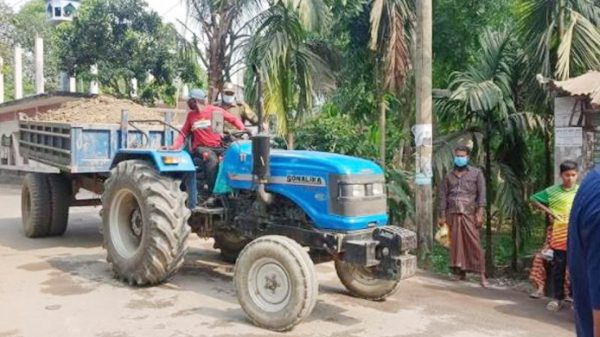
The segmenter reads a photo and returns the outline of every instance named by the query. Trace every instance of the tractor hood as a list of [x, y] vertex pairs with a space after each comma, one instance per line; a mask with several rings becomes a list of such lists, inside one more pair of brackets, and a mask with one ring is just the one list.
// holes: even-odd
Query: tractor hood
[[[383, 175], [383, 171], [380, 166], [373, 162], [365, 159], [332, 153], [309, 151], [271, 150], [271, 154], [270, 158], [271, 162], [271, 174], [291, 174], [299, 172], [310, 172], [343, 176], [350, 175]], [[252, 174], [252, 153], [251, 142], [247, 141], [235, 142], [227, 151], [225, 163], [229, 173], [248, 174]]]
[[[372, 227], [386, 225], [388, 218], [386, 213], [387, 205], [384, 190], [385, 179], [383, 170], [374, 162], [359, 158], [336, 154], [312, 151], [271, 150], [270, 161], [270, 173], [266, 186], [266, 190], [289, 199], [301, 208], [314, 222], [317, 228], [342, 231], [360, 230]], [[240, 190], [254, 190], [256, 186], [252, 173], [253, 160], [251, 142], [246, 141], [233, 143], [226, 152], [222, 167], [229, 187]]]

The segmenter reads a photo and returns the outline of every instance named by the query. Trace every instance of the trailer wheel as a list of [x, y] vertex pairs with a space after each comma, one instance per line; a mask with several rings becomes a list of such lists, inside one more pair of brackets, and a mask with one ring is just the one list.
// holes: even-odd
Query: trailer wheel
[[47, 236], [49, 231], [51, 214], [50, 203], [50, 193], [47, 179], [45, 174], [39, 173], [27, 173], [23, 180], [21, 195], [21, 201], [22, 223], [24, 229], [25, 237], [34, 238]]
[[51, 213], [49, 230], [48, 234], [51, 236], [58, 236], [63, 235], [67, 228], [69, 213], [69, 209], [72, 197], [72, 188], [71, 181], [63, 175], [57, 174], [50, 174], [47, 175], [50, 191], [50, 207]]
[[190, 231], [187, 221], [191, 212], [186, 206], [187, 194], [180, 190], [180, 180], [161, 175], [148, 163], [138, 160], [129, 160], [120, 163], [111, 170], [111, 174], [105, 183], [105, 191], [102, 196], [103, 208], [103, 222], [104, 245], [107, 250], [107, 258], [116, 276], [132, 285], [152, 285], [160, 283], [174, 275], [183, 262], [187, 249], [186, 241]]
[[255, 325], [276, 331], [288, 331], [310, 315], [315, 305], [318, 293], [318, 284], [313, 264], [305, 250], [296, 242], [286, 237], [273, 235], [261, 237], [249, 243], [242, 251], [237, 260], [234, 273], [234, 283], [239, 303], [249, 318]]
[[374, 273], [370, 268], [353, 264], [338, 260], [335, 260], [335, 268], [339, 278], [342, 283], [353, 296], [360, 298], [371, 300], [382, 300], [392, 295], [399, 289], [400, 279], [394, 280], [386, 280], [377, 278]]
[[220, 254], [222, 259], [227, 262], [234, 263], [238, 257], [243, 248], [251, 241], [232, 230], [215, 230], [214, 239], [215, 241], [214, 248], [220, 250]]

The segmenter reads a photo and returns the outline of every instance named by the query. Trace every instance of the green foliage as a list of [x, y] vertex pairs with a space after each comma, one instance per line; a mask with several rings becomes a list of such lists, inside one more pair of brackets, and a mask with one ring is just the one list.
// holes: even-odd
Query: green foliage
[[583, 73], [590, 69], [600, 69], [600, 23], [600, 3], [584, 0], [565, 0], [561, 1], [543, 0], [521, 0], [518, 7], [519, 23], [519, 30], [533, 62], [534, 69], [548, 77], [554, 76], [560, 79], [565, 79], [571, 76]]
[[[97, 79], [103, 86], [103, 90], [118, 96], [132, 96], [131, 80], [136, 79], [141, 86], [142, 98], [149, 100], [160, 98], [166, 101], [173, 101], [175, 91], [171, 87], [175, 79], [179, 77], [190, 83], [195, 83], [199, 81], [200, 72], [195, 60], [188, 51], [183, 55], [178, 55], [182, 44], [173, 26], [163, 24], [158, 14], [148, 9], [147, 4], [141, 0], [117, 0], [113, 1], [99, 0], [91, 0], [83, 2], [72, 23], [63, 23], [58, 27], [54, 42], [58, 47], [62, 68], [72, 75], [75, 74], [91, 80], [90, 67], [97, 64], [99, 72]], [[147, 81], [149, 74], [152, 80]]]
[[479, 38], [482, 31], [486, 29], [497, 30], [505, 26], [514, 26], [516, 0], [483, 0], [458, 3], [452, 0], [433, 0], [433, 44], [434, 58], [433, 69], [434, 87], [445, 88], [450, 82], [449, 75], [456, 71], [464, 70], [468, 66], [476, 62], [478, 49], [481, 47]]
[[58, 70], [57, 48], [50, 42], [54, 29], [51, 23], [47, 20], [44, 0], [31, 0], [24, 4], [16, 14], [4, 2], [0, 2], [0, 55], [4, 60], [4, 66], [1, 70], [5, 75], [5, 91], [6, 99], [14, 99], [14, 80], [13, 76], [14, 46], [18, 44], [23, 48], [23, 83], [24, 95], [30, 95], [35, 93], [34, 80], [35, 76], [34, 61], [34, 47], [36, 35], [42, 37], [45, 43], [44, 48], [45, 86], [47, 91], [55, 90], [57, 86]]
[[328, 114], [322, 114], [306, 121], [296, 134], [297, 149], [320, 151], [331, 152], [361, 157], [372, 158], [376, 158], [377, 148], [365, 136], [367, 129], [354, 123], [348, 115], [339, 115], [336, 107], [332, 105], [328, 105], [324, 108], [330, 110]]
[[[325, 7], [321, 0], [296, 0], [275, 3], [258, 17], [259, 25], [250, 43], [248, 55], [248, 61], [249, 68], [256, 66], [264, 83], [263, 90], [265, 106], [265, 115], [277, 115], [277, 130], [280, 135], [293, 135], [297, 124], [312, 113], [315, 95], [325, 90], [332, 79], [331, 69], [326, 61], [329, 57], [323, 57], [318, 53], [327, 53], [331, 50], [327, 48], [319, 48], [310, 39], [310, 33], [320, 31], [328, 20], [318, 20], [314, 18], [329, 18], [328, 13], [319, 12]], [[249, 90], [254, 91], [254, 77], [250, 76], [246, 79], [250, 81]]]

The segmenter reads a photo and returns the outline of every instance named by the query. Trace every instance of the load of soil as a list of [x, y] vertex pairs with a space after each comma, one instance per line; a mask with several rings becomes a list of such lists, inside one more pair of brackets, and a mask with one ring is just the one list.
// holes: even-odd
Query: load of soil
[[[159, 120], [164, 120], [164, 114], [169, 109], [154, 109], [146, 107], [129, 100], [121, 99], [106, 95], [102, 95], [92, 98], [86, 98], [65, 102], [59, 107], [37, 115], [33, 119], [39, 121], [48, 121], [68, 123], [110, 123], [108, 124], [121, 123], [121, 110], [128, 110], [128, 116], [129, 120], [148, 120], [152, 119]], [[174, 123], [178, 124], [185, 120], [185, 113], [174, 113]]]

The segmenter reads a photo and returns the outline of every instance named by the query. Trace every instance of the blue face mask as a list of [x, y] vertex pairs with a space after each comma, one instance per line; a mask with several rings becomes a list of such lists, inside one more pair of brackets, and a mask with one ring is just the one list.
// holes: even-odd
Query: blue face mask
[[468, 163], [468, 157], [456, 156], [454, 158], [454, 162], [455, 166], [460, 167], [465, 167]]

